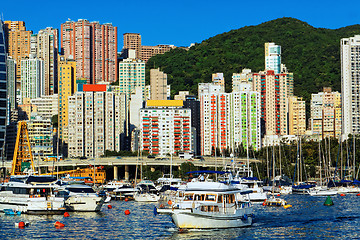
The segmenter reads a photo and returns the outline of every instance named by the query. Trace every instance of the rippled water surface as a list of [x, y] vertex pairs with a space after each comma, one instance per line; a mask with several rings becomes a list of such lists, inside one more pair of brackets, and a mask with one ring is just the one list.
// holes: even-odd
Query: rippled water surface
[[[111, 201], [113, 208], [109, 209], [104, 205], [100, 213], [70, 213], [70, 218], [65, 218], [61, 215], [57, 216], [33, 216], [29, 215], [13, 216], [6, 216], [1, 212], [0, 217], [0, 239], [267, 239], [271, 238], [278, 239], [360, 239], [360, 196], [348, 195], [344, 197], [336, 196], [332, 198], [335, 205], [330, 207], [323, 206], [325, 197], [317, 197], [293, 195], [283, 197], [294, 207], [287, 209], [265, 207], [261, 205], [254, 205], [255, 218], [252, 226], [247, 228], [205, 231], [205, 230], [180, 233], [172, 222], [170, 217], [165, 215], [153, 215], [154, 204], [148, 204], [133, 202]], [[21, 221], [29, 222], [30, 226], [23, 229], [15, 228], [15, 224]], [[61, 229], [56, 229], [53, 224], [57, 221], [64, 223], [65, 227]], [[127, 208], [132, 213], [127, 216], [123, 213]]]

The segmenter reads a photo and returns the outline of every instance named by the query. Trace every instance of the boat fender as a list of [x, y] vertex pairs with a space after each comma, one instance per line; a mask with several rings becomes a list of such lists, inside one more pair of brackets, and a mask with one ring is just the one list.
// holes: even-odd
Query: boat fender
[[[155, 206], [153, 210], [154, 215], [155, 217], [158, 213], [157, 212], [157, 207]], [[161, 208], [161, 205], [160, 206]]]
[[55, 222], [54, 226], [57, 228], [63, 228], [65, 225], [62, 223], [58, 221], [56, 222]]
[[246, 214], [244, 214], [242, 218], [242, 220], [246, 221], [248, 219], [248, 215]]

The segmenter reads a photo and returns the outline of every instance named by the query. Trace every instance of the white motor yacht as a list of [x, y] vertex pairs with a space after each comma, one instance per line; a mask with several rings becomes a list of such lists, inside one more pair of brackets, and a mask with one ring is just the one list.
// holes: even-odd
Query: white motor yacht
[[0, 185], [0, 211], [4, 211], [6, 209], [10, 209], [24, 213], [31, 214], [62, 214], [66, 210], [64, 204], [64, 196], [61, 196], [54, 191], [59, 185], [56, 184], [57, 180], [55, 177], [28, 175], [14, 175], [16, 176], [11, 176], [9, 182]]
[[233, 186], [217, 182], [211, 182], [201, 181], [199, 182], [190, 182], [179, 188], [177, 198], [164, 204], [161, 203], [158, 208], [154, 209], [155, 213], [171, 215], [173, 221], [178, 228], [183, 229], [208, 229], [229, 228], [250, 226], [252, 224], [253, 210], [250, 201], [244, 199], [243, 194], [249, 193], [238, 189]]
[[169, 174], [164, 174], [163, 176], [156, 181], [158, 185], [156, 187], [157, 190], [160, 191], [163, 189], [172, 190], [176, 191], [181, 185], [184, 181], [183, 182], [181, 178], [174, 178], [173, 175]]
[[102, 189], [108, 192], [112, 199], [116, 199], [133, 198], [135, 193], [139, 191], [139, 189], [133, 187], [129, 182], [121, 181], [112, 181], [106, 184], [107, 185], [102, 186]]
[[155, 187], [155, 185], [152, 181], [148, 180], [142, 180], [137, 186], [137, 188], [140, 190], [134, 194], [134, 197], [135, 201], [140, 202], [155, 202], [159, 201], [160, 197], [158, 194], [158, 192]]
[[62, 190], [67, 192], [67, 196], [65, 201], [65, 205], [68, 211], [77, 211], [92, 212], [96, 212], [100, 211], [105, 199], [101, 197], [94, 191], [92, 187], [84, 184], [80, 184], [80, 182], [67, 182], [58, 189], [60, 191]]
[[[257, 178], [253, 177], [249, 177], [239, 178], [235, 177], [231, 182], [232, 185], [241, 190], [251, 190], [252, 192], [248, 194], [250, 202], [256, 202], [261, 203], [265, 200], [267, 199], [267, 194], [263, 190], [260, 184], [262, 184], [262, 181], [259, 181]], [[245, 185], [246, 187], [243, 186]]]

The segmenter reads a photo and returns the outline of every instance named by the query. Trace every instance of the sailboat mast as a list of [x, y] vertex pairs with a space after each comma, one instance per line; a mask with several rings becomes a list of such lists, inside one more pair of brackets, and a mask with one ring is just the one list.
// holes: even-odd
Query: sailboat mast
[[273, 154], [273, 172], [272, 170], [273, 174], [272, 172], [273, 176], [273, 180], [272, 191], [274, 197], [275, 182], [275, 153], [274, 140], [273, 142], [273, 152], [272, 150]]
[[355, 177], [356, 166], [355, 157], [355, 133], [353, 136], [353, 180], [357, 179]]
[[320, 186], [322, 186], [322, 171], [321, 156], [320, 143], [320, 139], [318, 144], [319, 158], [319, 162], [320, 170], [319, 168], [320, 182]]
[[282, 172], [281, 157], [281, 141], [279, 141], [279, 168], [280, 176], [282, 176]]
[[268, 158], [269, 160], [268, 151], [269, 146], [267, 143], [266, 150], [267, 158], [266, 158], [267, 172], [267, 178], [269, 179], [270, 178], [269, 167], [269, 162]]
[[302, 173], [302, 169], [303, 171], [302, 166], [302, 149], [301, 140], [301, 136], [300, 139], [300, 155], [299, 162], [300, 176], [300, 181], [303, 182]]

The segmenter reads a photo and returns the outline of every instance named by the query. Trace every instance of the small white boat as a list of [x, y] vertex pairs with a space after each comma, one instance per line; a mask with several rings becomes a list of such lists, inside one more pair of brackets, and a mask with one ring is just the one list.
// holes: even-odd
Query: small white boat
[[159, 201], [160, 197], [154, 183], [153, 182], [148, 180], [143, 180], [145, 181], [141, 181], [137, 186], [138, 192], [137, 191], [134, 195], [134, 200], [138, 202], [155, 202]]
[[179, 188], [178, 197], [174, 201], [158, 205], [160, 207], [155, 209], [155, 213], [163, 214], [167, 214], [171, 216], [176, 226], [181, 229], [209, 229], [230, 228], [234, 228], [250, 226], [252, 224], [253, 210], [251, 203], [243, 198], [242, 193], [248, 193], [248, 191], [245, 192], [223, 183], [215, 182], [190, 182], [184, 187]]
[[339, 192], [337, 190], [333, 189], [328, 189], [327, 187], [323, 187], [319, 186], [317, 187], [315, 187], [308, 190], [308, 194], [311, 196], [330, 196], [335, 195]]
[[268, 206], [273, 207], [271, 206], [279, 207], [283, 207], [288, 208], [286, 207], [291, 207], [291, 205], [288, 205], [286, 201], [285, 200], [280, 198], [276, 198], [275, 196], [273, 196], [269, 197], [267, 200], [266, 199], [263, 203], [264, 206]]

